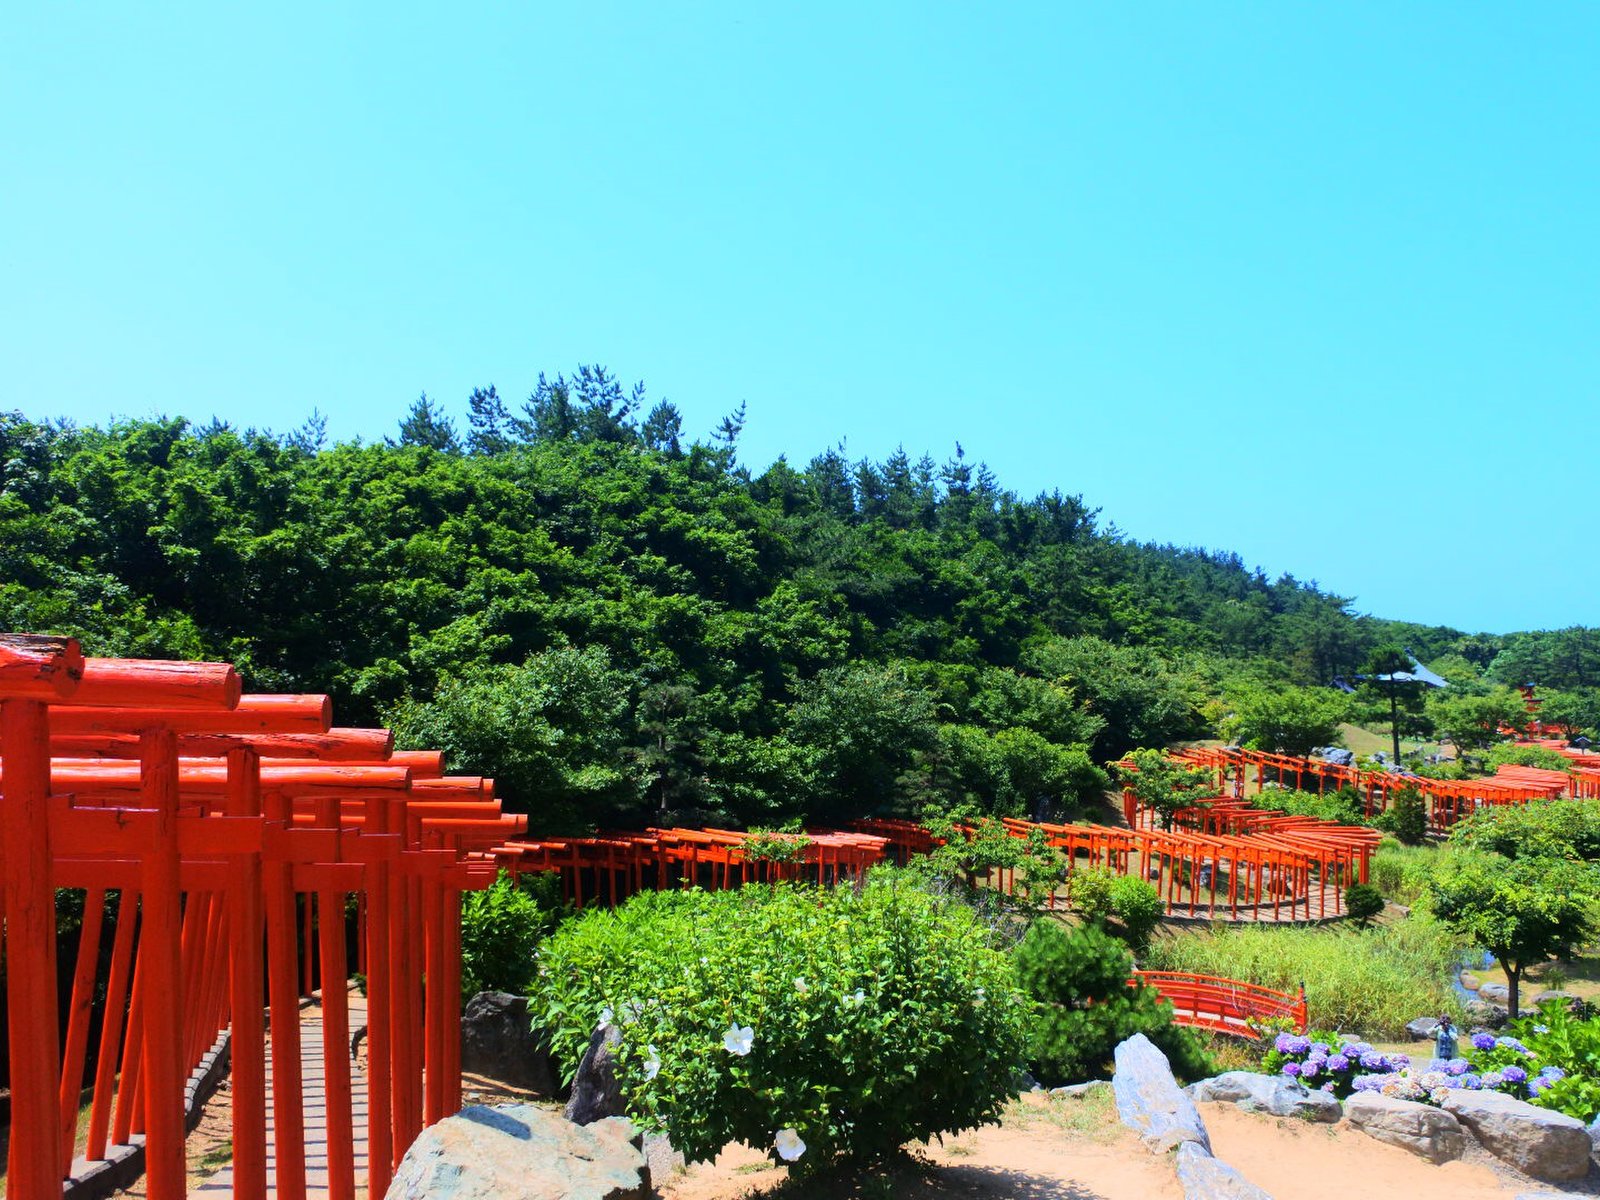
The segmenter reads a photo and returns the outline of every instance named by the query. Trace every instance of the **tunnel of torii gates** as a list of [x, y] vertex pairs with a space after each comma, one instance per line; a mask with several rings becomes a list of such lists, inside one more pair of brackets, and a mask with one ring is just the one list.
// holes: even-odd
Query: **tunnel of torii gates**
[[[368, 1161], [359, 1166], [372, 1196], [384, 1194], [394, 1166], [423, 1127], [460, 1108], [460, 896], [495, 879], [494, 848], [525, 828], [525, 818], [501, 814], [490, 779], [445, 776], [438, 752], [395, 752], [388, 731], [334, 728], [326, 696], [245, 694], [229, 664], [85, 658], [71, 639], [0, 633], [0, 901], [3, 905], [11, 1096], [7, 1194], [10, 1200], [57, 1198], [71, 1175], [84, 1085], [90, 1084], [82, 1167], [142, 1138], [150, 1200], [185, 1196], [185, 1092], [191, 1073], [225, 1032], [231, 1035], [233, 1194], [254, 1200], [267, 1195], [267, 1016], [270, 1020], [275, 1195], [293, 1200], [306, 1192], [299, 997], [321, 976], [329, 1196], [339, 1200], [356, 1195], [347, 978], [353, 966], [366, 976]], [[85, 889], [83, 924], [68, 996], [58, 994], [55, 889]], [[347, 911], [354, 906], [354, 940], [347, 942]]]

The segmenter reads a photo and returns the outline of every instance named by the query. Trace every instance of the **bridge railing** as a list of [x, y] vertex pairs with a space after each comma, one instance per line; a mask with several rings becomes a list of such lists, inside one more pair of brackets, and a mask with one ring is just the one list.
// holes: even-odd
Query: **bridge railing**
[[1296, 995], [1233, 979], [1182, 972], [1140, 970], [1134, 972], [1130, 985], [1141, 983], [1155, 990], [1173, 1005], [1174, 1023], [1239, 1036], [1253, 1036], [1252, 1022], [1288, 1019], [1298, 1033], [1307, 1028], [1307, 1005], [1303, 986]]

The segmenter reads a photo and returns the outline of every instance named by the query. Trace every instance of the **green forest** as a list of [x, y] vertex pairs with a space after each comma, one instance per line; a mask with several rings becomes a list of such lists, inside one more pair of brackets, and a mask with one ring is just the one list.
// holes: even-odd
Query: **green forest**
[[254, 690], [330, 692], [339, 724], [389, 723], [403, 744], [445, 747], [453, 769], [493, 775], [509, 807], [529, 813], [536, 833], [697, 820], [752, 826], [971, 805], [987, 811], [1072, 813], [1101, 792], [1107, 762], [1132, 748], [1223, 734], [1281, 746], [1310, 729], [1331, 739], [1363, 702], [1325, 685], [1356, 675], [1379, 649], [1404, 645], [1457, 685], [1450, 700], [1411, 705], [1415, 728], [1451, 720], [1450, 705], [1505, 703], [1497, 685], [1537, 682], [1578, 726], [1600, 717], [1600, 630], [1495, 635], [1378, 620], [1312, 583], [1251, 569], [1234, 554], [1131, 541], [1080, 496], [1057, 491], [1024, 499], [964, 453], [852, 461], [838, 450], [758, 469], [739, 461], [740, 411], [702, 438], [686, 435], [678, 410], [596, 366], [546, 379], [525, 403], [506, 404], [492, 387], [473, 392], [460, 427], [424, 396], [382, 442], [329, 444], [319, 417], [286, 434], [161, 418], [82, 427], [0, 411], [0, 628], [78, 635], [90, 654], [232, 660]]

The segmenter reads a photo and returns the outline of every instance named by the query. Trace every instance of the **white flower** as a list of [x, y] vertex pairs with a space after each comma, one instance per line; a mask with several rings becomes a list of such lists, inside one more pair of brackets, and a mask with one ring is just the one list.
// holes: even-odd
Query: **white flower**
[[806, 1151], [806, 1145], [794, 1127], [786, 1127], [776, 1132], [774, 1145], [779, 1156], [786, 1162], [792, 1162], [798, 1160]]
[[854, 1007], [864, 1003], [866, 999], [866, 995], [863, 989], [859, 988], [853, 993], [845, 995], [841, 1001], [847, 1006]]
[[657, 1076], [662, 1065], [657, 1048], [653, 1045], [647, 1045], [647, 1057], [643, 1064], [643, 1068], [646, 1080], [654, 1080]]
[[754, 1039], [753, 1028], [748, 1026], [741, 1027], [734, 1021], [723, 1034], [723, 1047], [730, 1053], [740, 1056], [745, 1056], [750, 1053]]
[[707, 965], [709, 961], [707, 956], [702, 955], [699, 960], [701, 965]]
[[599, 1019], [599, 1027], [604, 1027], [612, 1025], [614, 1021], [614, 1013], [610, 1005], [602, 1008]]
[[974, 1002], [976, 1006], [983, 1006], [986, 1002], [986, 990], [981, 985], [975, 989], [974, 996]]
[[796, 977], [794, 981], [796, 990], [801, 994], [806, 994], [809, 990], [809, 986], [803, 977]]

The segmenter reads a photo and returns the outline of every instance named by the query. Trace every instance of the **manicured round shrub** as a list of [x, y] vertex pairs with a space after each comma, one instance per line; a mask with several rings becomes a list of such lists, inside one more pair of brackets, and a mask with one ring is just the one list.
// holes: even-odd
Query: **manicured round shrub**
[[1176, 1073], [1190, 1080], [1208, 1074], [1211, 1067], [1197, 1040], [1187, 1031], [1172, 1024], [1172, 1006], [1150, 988], [1128, 986], [1135, 965], [1125, 945], [1093, 924], [1069, 930], [1056, 921], [1037, 919], [1015, 951], [1018, 976], [1029, 995], [1043, 1007], [1031, 1024], [1028, 1051], [1029, 1070], [1042, 1082], [1051, 1086], [1104, 1077], [1117, 1043], [1142, 1032], [1167, 1054]]
[[611, 1021], [621, 1031], [620, 1073], [630, 1110], [646, 1127], [666, 1129], [689, 1161], [710, 1160], [728, 1141], [741, 1141], [807, 1167], [841, 1156], [868, 1158], [891, 1154], [903, 1143], [976, 1126], [998, 1116], [1022, 1059], [1028, 1003], [1017, 986], [1013, 965], [969, 907], [918, 888], [897, 871], [875, 872], [862, 889], [748, 886], [735, 892], [645, 892], [612, 912], [594, 910], [568, 922], [542, 946], [532, 996], [535, 1018], [551, 1033], [556, 1055], [572, 1070], [597, 1023]]
[[1163, 906], [1158, 889], [1148, 881], [1135, 876], [1121, 876], [1113, 881], [1110, 892], [1112, 910], [1123, 929], [1128, 943], [1136, 950], [1142, 950], [1147, 944], [1151, 933], [1162, 916]]
[[1370, 884], [1354, 883], [1347, 886], [1344, 893], [1344, 901], [1347, 914], [1359, 924], [1364, 925], [1384, 910], [1385, 900], [1381, 890]]

